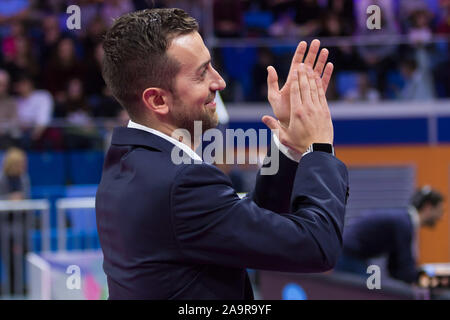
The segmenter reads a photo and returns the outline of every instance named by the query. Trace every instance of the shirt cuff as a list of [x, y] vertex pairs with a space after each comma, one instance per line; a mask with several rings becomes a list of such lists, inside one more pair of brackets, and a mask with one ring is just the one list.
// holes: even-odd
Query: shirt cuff
[[276, 146], [279, 150], [281, 152], [287, 157], [292, 160], [298, 163], [300, 160], [302, 156], [302, 154], [294, 150], [293, 150], [282, 144], [281, 143], [278, 138], [274, 133], [273, 135], [273, 139]]

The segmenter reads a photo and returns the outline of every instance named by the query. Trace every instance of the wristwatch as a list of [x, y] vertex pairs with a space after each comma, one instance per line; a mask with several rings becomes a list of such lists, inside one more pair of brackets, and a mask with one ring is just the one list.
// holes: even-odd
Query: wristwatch
[[324, 143], [312, 143], [303, 155], [304, 155], [310, 152], [320, 151], [332, 154], [333, 155], [335, 155], [334, 148], [332, 144]]

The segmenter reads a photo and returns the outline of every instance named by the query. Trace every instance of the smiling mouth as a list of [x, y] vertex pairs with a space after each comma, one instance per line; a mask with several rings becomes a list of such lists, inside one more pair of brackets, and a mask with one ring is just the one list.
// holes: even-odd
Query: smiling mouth
[[209, 107], [214, 107], [216, 106], [215, 99], [215, 94], [209, 101], [204, 104]]
[[213, 100], [205, 104], [206, 107], [212, 107], [210, 108], [215, 107], [216, 107], [216, 102]]
[[210, 93], [208, 97], [210, 99], [206, 100], [209, 101], [206, 103], [210, 103], [214, 101], [216, 97], [217, 92], [213, 92], [215, 93]]

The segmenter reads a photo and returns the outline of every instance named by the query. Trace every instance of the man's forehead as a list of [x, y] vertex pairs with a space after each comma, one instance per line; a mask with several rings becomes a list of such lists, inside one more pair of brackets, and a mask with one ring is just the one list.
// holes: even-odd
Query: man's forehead
[[202, 64], [210, 59], [210, 54], [198, 32], [195, 32], [179, 36], [174, 38], [171, 43], [167, 51], [168, 54], [176, 59], [183, 67], [190, 68], [197, 68]]

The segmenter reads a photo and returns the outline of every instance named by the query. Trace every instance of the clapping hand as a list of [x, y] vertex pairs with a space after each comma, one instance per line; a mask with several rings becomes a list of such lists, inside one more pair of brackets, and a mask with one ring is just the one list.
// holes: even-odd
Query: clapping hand
[[312, 143], [333, 143], [333, 127], [324, 89], [323, 78], [308, 65], [301, 63], [298, 68], [291, 75], [290, 84], [288, 95], [290, 108], [289, 113], [289, 121], [288, 125], [283, 125], [271, 116], [264, 116], [262, 120], [267, 126], [277, 134], [279, 139], [282, 144], [298, 152], [303, 154]]
[[[290, 89], [298, 70], [300, 65], [303, 61], [307, 48], [307, 43], [303, 41], [299, 43], [292, 60], [288, 76], [286, 82], [283, 87], [279, 89], [277, 72], [272, 65], [267, 68], [268, 72], [267, 82], [268, 86], [268, 99], [275, 116], [280, 122], [282, 126], [287, 127], [289, 126], [290, 116]], [[316, 39], [311, 42], [309, 50], [304, 62], [305, 66], [308, 67], [313, 68], [314, 72], [321, 78], [323, 90], [326, 92], [333, 70], [333, 63], [326, 63], [329, 53], [327, 49], [322, 49], [316, 63], [315, 62], [320, 46], [320, 41]]]

